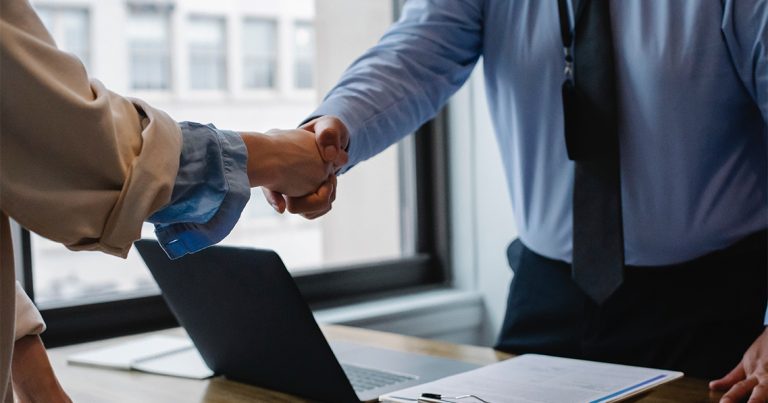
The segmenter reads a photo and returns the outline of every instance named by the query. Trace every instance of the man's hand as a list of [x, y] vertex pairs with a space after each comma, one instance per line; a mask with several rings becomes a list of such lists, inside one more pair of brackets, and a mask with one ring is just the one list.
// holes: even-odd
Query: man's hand
[[335, 169], [332, 163], [324, 162], [321, 156], [314, 134], [305, 130], [298, 129], [285, 131], [275, 130], [270, 131], [266, 134], [254, 133], [240, 133], [248, 150], [248, 173], [250, 185], [254, 187], [260, 186], [290, 197], [304, 196], [314, 192], [334, 174]]
[[36, 402], [65, 403], [71, 401], [60, 385], [53, 371], [40, 337], [36, 335], [30, 335], [17, 340], [14, 347], [12, 366], [12, 380], [14, 392], [20, 402]]
[[[330, 211], [336, 196], [336, 175], [331, 175], [327, 181], [318, 189], [311, 194], [301, 197], [289, 195], [268, 187], [262, 189], [267, 200], [279, 213], [283, 213], [286, 209], [290, 212], [300, 214], [308, 219], [313, 219], [321, 216]], [[349, 133], [347, 127], [336, 116], [323, 116], [310, 121], [300, 128], [313, 132], [317, 146], [321, 153], [324, 162], [332, 165], [332, 171], [336, 171], [348, 162], [348, 156], [346, 149], [349, 143]]]
[[740, 402], [749, 397], [748, 403], [761, 403], [768, 402], [768, 328], [766, 328], [745, 353], [740, 363], [728, 374], [720, 379], [710, 382], [710, 389], [721, 391], [728, 390], [721, 399], [720, 403], [735, 403]]

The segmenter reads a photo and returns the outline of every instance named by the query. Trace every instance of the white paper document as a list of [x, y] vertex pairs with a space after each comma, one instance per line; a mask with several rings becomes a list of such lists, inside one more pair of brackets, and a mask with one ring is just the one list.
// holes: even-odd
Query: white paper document
[[140, 339], [112, 346], [73, 355], [68, 358], [68, 363], [75, 364], [108, 368], [128, 370], [134, 370], [165, 375], [196, 379], [206, 379], [214, 374], [207, 366], [189, 338], [185, 337], [157, 336], [149, 336]]
[[[474, 399], [465, 399], [457, 400], [449, 398], [464, 395], [474, 395], [490, 403], [606, 403], [620, 400], [683, 376], [681, 372], [668, 371], [531, 354], [521, 356], [435, 381], [384, 395], [379, 400], [385, 402], [416, 402], [423, 393], [439, 394], [445, 396], [442, 401], [449, 402], [479, 402]], [[440, 402], [442, 400], [424, 400]]]

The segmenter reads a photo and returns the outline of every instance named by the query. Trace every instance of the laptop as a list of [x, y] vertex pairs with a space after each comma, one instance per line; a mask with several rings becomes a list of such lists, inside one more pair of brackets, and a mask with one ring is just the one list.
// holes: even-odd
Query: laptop
[[334, 342], [329, 345], [281, 259], [274, 251], [220, 246], [215, 246], [176, 260], [170, 260], [155, 240], [140, 240], [136, 246], [158, 284], [167, 303], [179, 322], [186, 330], [207, 365], [215, 372], [229, 379], [323, 402], [348, 402], [375, 401], [383, 394], [473, 369], [478, 366], [458, 361], [373, 347], [351, 342]]

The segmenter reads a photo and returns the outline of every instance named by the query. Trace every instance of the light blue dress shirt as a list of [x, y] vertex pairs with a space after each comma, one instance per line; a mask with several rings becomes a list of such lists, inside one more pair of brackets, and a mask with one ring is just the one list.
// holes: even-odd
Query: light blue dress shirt
[[[656, 267], [686, 261], [727, 246], [752, 233], [768, 227], [768, 0], [613, 0], [611, 6], [619, 91], [622, 193], [626, 264]], [[479, 57], [483, 56], [488, 103], [504, 165], [517, 225], [523, 242], [540, 255], [571, 262], [573, 163], [566, 157], [560, 87], [563, 80], [564, 64], [556, 0], [409, 0], [400, 19], [377, 44], [352, 65], [313, 115], [338, 115], [350, 130], [350, 166], [377, 154], [432, 117], [469, 76]]]
[[205, 125], [183, 121], [180, 125], [183, 140], [179, 171], [174, 186], [170, 203], [156, 212], [147, 220], [155, 225], [155, 231], [159, 242], [170, 258], [174, 259], [189, 253], [193, 253], [219, 242], [232, 230], [250, 196], [250, 187], [247, 172], [247, 152], [244, 142], [238, 133], [218, 129], [211, 124]]

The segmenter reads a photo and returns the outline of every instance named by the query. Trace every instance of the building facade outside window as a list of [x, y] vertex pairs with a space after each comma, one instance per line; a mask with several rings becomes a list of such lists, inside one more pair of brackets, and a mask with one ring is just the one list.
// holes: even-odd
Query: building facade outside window
[[272, 89], [276, 87], [277, 79], [277, 46], [278, 42], [276, 21], [267, 19], [247, 18], [243, 20], [242, 35], [243, 87], [249, 89]]
[[129, 58], [130, 80], [130, 88], [134, 90], [169, 90], [171, 86], [170, 21], [170, 9], [166, 7], [141, 6], [135, 5], [128, 8], [127, 35]]
[[189, 17], [186, 34], [188, 41], [190, 88], [194, 90], [225, 90], [227, 85], [227, 60], [225, 19], [220, 17], [198, 16]]

